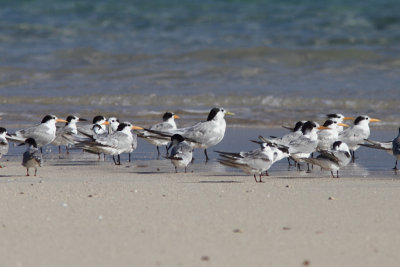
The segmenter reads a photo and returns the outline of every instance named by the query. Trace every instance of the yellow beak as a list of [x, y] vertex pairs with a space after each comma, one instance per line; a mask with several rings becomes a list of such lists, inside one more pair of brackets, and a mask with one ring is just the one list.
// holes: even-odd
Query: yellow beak
[[67, 121], [63, 119], [56, 119], [56, 122], [63, 122], [67, 123]]
[[227, 115], [236, 115], [233, 113], [228, 111], [224, 114]]
[[174, 114], [173, 117], [175, 119], [179, 119], [180, 117], [178, 115]]
[[320, 130], [324, 130], [322, 129], [329, 130], [327, 129], [332, 130], [329, 128], [324, 126], [320, 126], [316, 129]]
[[133, 125], [131, 128], [133, 130], [143, 130], [143, 128], [142, 127]]
[[370, 122], [379, 122], [382, 120], [371, 118], [370, 117]]
[[348, 127], [349, 127], [349, 125], [344, 123], [338, 123], [339, 126]]

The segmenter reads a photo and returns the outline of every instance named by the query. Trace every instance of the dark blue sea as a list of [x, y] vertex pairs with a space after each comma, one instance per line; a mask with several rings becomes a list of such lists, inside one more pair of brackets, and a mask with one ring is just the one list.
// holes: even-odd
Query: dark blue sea
[[378, 127], [396, 129], [400, 124], [400, 0], [266, 1], [220, 1], [214, 0], [192, 1], [180, 1], [67, 0], [0, 0], [0, 113], [2, 126], [14, 128], [38, 123], [45, 114], [53, 113], [60, 117], [77, 114], [90, 119], [94, 115], [116, 116], [146, 126], [160, 120], [161, 114], [167, 110], [174, 111], [183, 118], [178, 122], [182, 125], [205, 119], [210, 108], [220, 105], [237, 114], [227, 122], [231, 127], [273, 127], [303, 119], [323, 120], [324, 113], [338, 112], [351, 116], [366, 114], [383, 120]]

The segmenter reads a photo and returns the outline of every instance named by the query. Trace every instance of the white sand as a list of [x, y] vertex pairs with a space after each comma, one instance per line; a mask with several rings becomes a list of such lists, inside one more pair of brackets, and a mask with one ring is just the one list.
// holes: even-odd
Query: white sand
[[25, 171], [19, 162], [8, 162], [0, 172], [0, 266], [307, 266], [400, 266], [400, 211], [400, 180], [365, 178], [310, 178], [280, 177], [275, 172], [261, 184], [256, 184], [251, 177], [237, 174], [207, 173], [152, 173], [147, 169], [113, 165], [107, 163], [97, 166], [45, 166], [38, 171], [39, 177], [24, 177]]

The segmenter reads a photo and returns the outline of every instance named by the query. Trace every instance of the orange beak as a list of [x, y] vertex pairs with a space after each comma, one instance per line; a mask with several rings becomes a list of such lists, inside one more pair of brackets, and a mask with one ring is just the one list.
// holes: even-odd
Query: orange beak
[[142, 127], [133, 125], [131, 128], [133, 130], [143, 130], [143, 128]]
[[344, 117], [343, 120], [353, 120], [356, 118], [352, 117]]
[[339, 126], [348, 127], [349, 127], [349, 125], [344, 123], [338, 123]]
[[175, 119], [179, 119], [180, 117], [178, 115], [174, 114], [173, 117]]
[[102, 125], [107, 125], [111, 124], [107, 121], [106, 121], [101, 124]]
[[370, 122], [379, 122], [382, 120], [371, 118], [370, 117]]
[[67, 121], [63, 119], [56, 119], [56, 122], [62, 122], [67, 123]]
[[329, 128], [324, 126], [320, 126], [316, 129], [321, 130], [325, 130], [323, 129], [328, 130], [332, 130]]

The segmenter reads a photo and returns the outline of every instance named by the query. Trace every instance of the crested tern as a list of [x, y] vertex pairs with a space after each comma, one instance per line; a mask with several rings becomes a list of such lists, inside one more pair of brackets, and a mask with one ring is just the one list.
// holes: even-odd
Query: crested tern
[[[223, 165], [236, 168], [240, 168], [242, 170], [246, 173], [253, 176], [256, 182], [263, 182], [262, 181], [262, 174], [265, 173], [268, 175], [268, 170], [275, 162], [280, 160], [288, 156], [288, 148], [283, 146], [270, 143], [256, 142], [260, 144], [260, 148], [259, 148], [246, 152], [233, 153], [229, 152], [216, 151], [219, 155], [218, 162]], [[260, 176], [258, 181], [256, 175]]]
[[207, 153], [207, 148], [214, 146], [221, 142], [224, 136], [226, 128], [226, 122], [224, 118], [225, 115], [235, 115], [232, 113], [227, 111], [223, 108], [219, 108], [215, 107], [209, 113], [206, 121], [200, 122], [192, 126], [184, 128], [180, 128], [166, 132], [159, 131], [155, 131], [148, 129], [145, 130], [164, 136], [168, 136], [170, 137], [174, 134], [179, 134], [187, 140], [193, 140], [196, 142], [189, 142], [193, 148], [200, 148], [204, 149], [204, 153], [206, 157], [206, 161], [210, 160]]
[[72, 115], [71, 115], [66, 118], [66, 124], [62, 127], [57, 128], [56, 135], [55, 139], [53, 140], [52, 144], [59, 147], [59, 154], [61, 151], [61, 147], [63, 144], [66, 148], [67, 155], [69, 152], [68, 146], [74, 144], [73, 137], [78, 134], [77, 127], [77, 122], [82, 122], [88, 120]]
[[66, 120], [60, 119], [53, 115], [46, 115], [42, 120], [40, 124], [26, 129], [17, 131], [13, 134], [12, 134], [6, 138], [14, 142], [24, 143], [26, 139], [30, 138], [34, 139], [38, 147], [41, 148], [46, 145], [51, 143], [55, 139], [56, 135], [56, 122], [67, 122]]
[[343, 131], [339, 135], [339, 139], [347, 144], [350, 150], [352, 157], [352, 161], [355, 162], [355, 151], [360, 147], [359, 143], [360, 144], [364, 143], [364, 140], [368, 138], [370, 134], [370, 130], [369, 123], [372, 122], [379, 122], [379, 119], [375, 119], [365, 115], [358, 116], [354, 121], [354, 124], [350, 127]]
[[[9, 149], [9, 145], [7, 140], [6, 137], [8, 134], [6, 129], [2, 127], [0, 127], [0, 158], [2, 158], [2, 156], [7, 154]], [[1, 165], [0, 167], [1, 169]]]

